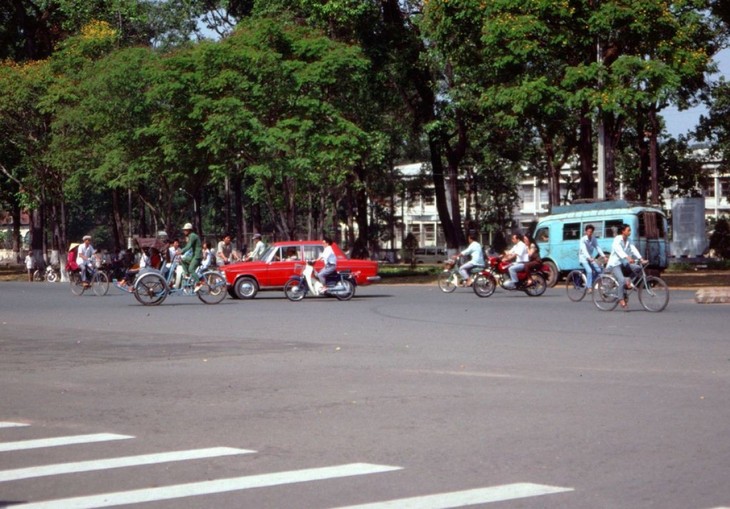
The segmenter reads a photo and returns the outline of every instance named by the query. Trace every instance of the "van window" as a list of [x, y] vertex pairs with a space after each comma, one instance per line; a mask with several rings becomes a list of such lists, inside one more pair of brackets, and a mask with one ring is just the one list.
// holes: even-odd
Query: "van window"
[[605, 220], [605, 238], [613, 238], [620, 235], [621, 227], [624, 223], [624, 221], [620, 219]]
[[563, 240], [579, 240], [581, 236], [581, 227], [580, 223], [566, 223], [563, 227]]
[[536, 241], [542, 243], [549, 242], [549, 228], [547, 227], [543, 227], [545, 228], [540, 228], [536, 231], [535, 236]]
[[590, 225], [594, 227], [593, 237], [600, 238], [604, 237], [604, 225], [603, 221], [593, 221], [587, 222], [582, 224], [581, 232], [585, 233], [585, 230], [588, 225]]

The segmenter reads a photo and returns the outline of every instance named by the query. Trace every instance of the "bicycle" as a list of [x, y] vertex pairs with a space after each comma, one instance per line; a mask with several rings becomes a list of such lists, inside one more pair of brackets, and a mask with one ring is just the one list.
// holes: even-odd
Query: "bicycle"
[[102, 296], [106, 295], [109, 289], [109, 280], [105, 272], [94, 267], [87, 267], [87, 281], [83, 282], [81, 278], [81, 273], [79, 269], [69, 272], [69, 276], [71, 292], [75, 295], [80, 296], [90, 287], [96, 296]]
[[[631, 288], [625, 290], [625, 300], [628, 305], [629, 295], [634, 291], [638, 292], [638, 299], [645, 310], [652, 312], [661, 312], [667, 307], [669, 300], [669, 291], [666, 282], [659, 277], [647, 275], [645, 271], [645, 265], [640, 265], [641, 270], [639, 274], [626, 280], [631, 280]], [[610, 273], [604, 273], [598, 277], [593, 287], [593, 302], [601, 311], [611, 311], [617, 307], [620, 299], [619, 292], [619, 284], [616, 278]]]
[[[458, 286], [463, 286], [464, 281], [459, 271], [459, 268], [455, 260], [449, 259], [444, 262], [444, 269], [438, 277], [438, 287], [445, 293], [451, 293], [455, 291]], [[481, 295], [477, 290], [477, 286], [474, 285], [477, 275], [483, 271], [485, 267], [479, 266], [475, 266], [470, 269], [470, 274], [472, 277], [472, 286], [476, 294], [480, 296], [488, 296], [486, 295]], [[480, 291], [484, 285], [480, 285], [479, 287]], [[488, 294], [494, 293], [492, 288], [492, 292]]]
[[[574, 269], [566, 277], [566, 292], [570, 300], [574, 302], [580, 302], [588, 292], [587, 279], [584, 269]], [[595, 265], [591, 264], [591, 268], [593, 273], [593, 281], [596, 281], [598, 277], [602, 274], [602, 268], [599, 264], [600, 271], [595, 270]]]

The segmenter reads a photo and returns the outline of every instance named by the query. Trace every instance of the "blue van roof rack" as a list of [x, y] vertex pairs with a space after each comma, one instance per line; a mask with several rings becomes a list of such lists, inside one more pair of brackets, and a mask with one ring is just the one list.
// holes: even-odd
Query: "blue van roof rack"
[[621, 208], [630, 208], [636, 206], [641, 206], [641, 204], [633, 203], [623, 200], [602, 200], [580, 199], [568, 205], [554, 206], [551, 209], [551, 214], [585, 211], [602, 210]]

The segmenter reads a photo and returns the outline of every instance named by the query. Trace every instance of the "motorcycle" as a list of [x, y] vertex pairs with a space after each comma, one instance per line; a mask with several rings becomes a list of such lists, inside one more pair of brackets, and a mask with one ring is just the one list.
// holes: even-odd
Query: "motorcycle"
[[354, 296], [356, 284], [355, 278], [349, 271], [337, 272], [327, 276], [325, 285], [323, 285], [316, 276], [312, 261], [304, 265], [295, 265], [295, 269], [301, 269], [301, 274], [292, 275], [284, 286], [284, 292], [286, 297], [291, 301], [299, 301], [308, 295], [316, 297], [329, 296], [333, 296], [339, 300], [344, 301], [349, 300]]
[[512, 262], [505, 262], [499, 257], [490, 256], [488, 259], [488, 267], [476, 276], [473, 284], [475, 293], [481, 297], [487, 297], [492, 295], [497, 284], [506, 290], [513, 291], [523, 291], [530, 296], [540, 296], [546, 291], [547, 285], [546, 280], [549, 273], [549, 267], [544, 264], [541, 264], [529, 270], [523, 270], [517, 273], [518, 279], [518, 283], [513, 287], [505, 285], [511, 280], [508, 269]]

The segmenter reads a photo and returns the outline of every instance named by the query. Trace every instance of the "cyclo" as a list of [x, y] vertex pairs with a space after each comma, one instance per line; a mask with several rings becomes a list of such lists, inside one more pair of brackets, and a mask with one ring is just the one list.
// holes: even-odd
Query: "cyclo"
[[[180, 286], [176, 288], [175, 277], [178, 262], [173, 260], [168, 268], [162, 263], [141, 269], [133, 284], [132, 291], [135, 297], [141, 304], [149, 306], [161, 304], [169, 295], [197, 296], [205, 304], [216, 304], [224, 300], [227, 294], [227, 286], [224, 277], [216, 271], [205, 271], [199, 276], [204, 285], [195, 293], [196, 279], [189, 275], [182, 278]], [[160, 252], [166, 248], [164, 242], [158, 239], [137, 239], [138, 245], [142, 248], [154, 249]]]

